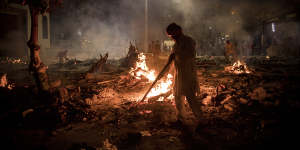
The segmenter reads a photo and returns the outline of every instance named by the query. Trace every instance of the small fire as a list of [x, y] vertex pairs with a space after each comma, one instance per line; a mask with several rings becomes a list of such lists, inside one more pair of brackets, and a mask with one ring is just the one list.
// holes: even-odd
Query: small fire
[[131, 68], [131, 69], [129, 73], [137, 79], [141, 79], [142, 77], [146, 77], [149, 81], [153, 82], [155, 79], [155, 71], [153, 70], [149, 70], [149, 69], [146, 64], [146, 56], [142, 53], [141, 52], [138, 56], [138, 60], [137, 60], [135, 68]]
[[170, 91], [171, 89], [172, 82], [173, 76], [170, 74], [168, 74], [167, 77], [167, 79], [162, 82], [161, 82], [154, 87], [147, 96], [147, 98], [154, 97], [152, 96], [157, 96], [161, 94], [164, 94]]
[[[137, 79], [140, 80], [143, 78], [145, 78], [150, 82], [152, 83], [156, 78], [156, 74], [154, 70], [150, 70], [147, 66], [146, 61], [146, 56], [142, 53], [141, 52], [138, 56], [138, 60], [137, 60], [135, 68], [131, 68], [130, 72], [129, 73]], [[158, 82], [155, 87], [152, 88], [152, 89], [147, 96], [147, 98], [151, 98], [152, 97], [161, 95], [167, 93], [172, 89], [171, 86], [173, 82], [173, 77], [170, 73], [169, 75], [168, 73], [167, 78], [160, 79], [162, 80]], [[165, 99], [162, 95], [157, 101], [162, 101]], [[167, 99], [171, 99], [172, 97], [172, 93], [171, 95], [167, 97]]]
[[0, 63], [3, 64], [27, 64], [27, 62], [20, 59], [20, 58], [6, 57], [7, 58], [2, 59], [4, 58], [0, 58]]
[[1, 76], [0, 79], [0, 87], [6, 88], [10, 90], [11, 90], [15, 87], [14, 84], [9, 84], [8, 80], [7, 79], [7, 74], [5, 74]]
[[246, 73], [248, 74], [252, 72], [248, 69], [248, 68], [246, 64], [247, 63], [242, 62], [239, 60], [237, 61], [231, 66], [225, 67], [225, 71], [232, 72], [230, 73], [239, 74]]

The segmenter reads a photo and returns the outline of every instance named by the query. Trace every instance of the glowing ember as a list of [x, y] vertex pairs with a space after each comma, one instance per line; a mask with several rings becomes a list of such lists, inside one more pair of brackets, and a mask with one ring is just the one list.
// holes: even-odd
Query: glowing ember
[[[138, 56], [138, 60], [137, 60], [135, 68], [131, 68], [130, 72], [129, 73], [137, 79], [139, 79], [146, 78], [149, 82], [153, 82], [155, 79], [156, 78], [155, 71], [148, 68], [146, 64], [146, 56], [142, 53], [141, 52]], [[171, 88], [173, 77], [170, 73], [169, 75], [168, 73], [167, 78], [160, 79], [162, 80], [158, 82], [155, 87], [152, 88], [152, 89], [147, 96], [147, 98], [150, 98], [155, 96], [159, 96], [159, 95], [168, 93], [172, 88]], [[158, 101], [164, 101], [165, 98], [163, 96], [159, 98]], [[171, 95], [166, 98], [168, 99], [172, 99], [172, 93]]]
[[226, 71], [236, 74], [246, 73], [248, 74], [252, 72], [247, 68], [247, 67], [246, 63], [242, 62], [239, 60], [237, 61], [231, 66], [225, 67], [225, 71]]

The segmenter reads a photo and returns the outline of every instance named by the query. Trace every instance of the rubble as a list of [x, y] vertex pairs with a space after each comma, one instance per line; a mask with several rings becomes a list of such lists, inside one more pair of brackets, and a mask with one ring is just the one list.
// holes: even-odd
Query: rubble
[[202, 100], [202, 104], [207, 105], [213, 104], [212, 103], [212, 96], [207, 96]]
[[96, 150], [118, 150], [116, 146], [110, 143], [108, 139], [105, 139], [103, 143], [103, 147], [99, 148], [96, 148]]
[[140, 132], [142, 136], [152, 136], [150, 132], [148, 131], [142, 131]]
[[254, 100], [262, 101], [263, 100], [267, 97], [267, 94], [264, 88], [262, 87], [257, 87], [259, 88], [255, 88], [252, 92], [253, 93], [249, 93], [249, 97]]
[[228, 102], [232, 97], [233, 96], [227, 95], [225, 99], [222, 101], [221, 100], [221, 104], [224, 104]]
[[241, 98], [239, 99], [241, 104], [247, 104], [248, 102], [248, 100], [244, 98]]
[[[144, 91], [149, 84], [149, 80], [143, 77], [139, 79], [129, 73], [130, 70], [119, 72], [110, 72], [88, 73], [84, 69], [77, 72], [72, 71], [58, 72], [67, 77], [60, 80], [53, 79], [52, 84], [57, 90], [56, 94], [57, 102], [55, 106], [47, 106], [58, 110], [50, 111], [52, 115], [56, 116], [65, 127], [59, 131], [57, 128], [55, 134], [50, 141], [54, 139], [72, 139], [86, 135], [91, 133], [94, 136], [83, 138], [89, 140], [95, 140], [97, 144], [86, 143], [77, 145], [77, 148], [110, 149], [124, 149], [134, 147], [141, 149], [146, 149], [147, 143], [153, 144], [158, 141], [165, 144], [169, 149], [172, 145], [176, 145], [178, 149], [184, 148], [186, 131], [174, 123], [177, 119], [177, 113], [173, 101], [166, 98], [172, 96], [169, 92], [149, 98], [147, 103], [138, 103], [138, 101], [143, 95]], [[204, 62], [201, 67], [205, 66], [205, 69], [201, 68], [199, 74], [200, 93], [204, 95], [199, 98], [203, 105], [202, 108], [203, 116], [201, 119], [209, 123], [200, 129], [204, 132], [189, 141], [214, 141], [220, 143], [229, 143], [233, 145], [240, 144], [251, 139], [258, 138], [266, 138], [264, 134], [273, 135], [273, 133], [267, 133], [267, 131], [272, 131], [277, 132], [277, 130], [269, 129], [273, 126], [279, 126], [281, 122], [280, 113], [276, 110], [292, 105], [294, 110], [299, 108], [293, 99], [297, 97], [297, 92], [286, 94], [286, 91], [292, 90], [297, 86], [292, 78], [289, 78], [280, 72], [266, 69], [260, 66], [255, 68], [255, 73], [249, 74], [239, 74], [239, 75], [223, 72], [224, 66], [219, 66], [207, 65], [206, 67]], [[31, 122], [37, 124], [34, 120], [34, 115], [42, 117], [37, 107], [29, 107], [20, 110], [20, 116], [24, 115], [27, 123]], [[12, 93], [9, 97], [18, 97], [17, 90], [24, 91], [24, 89], [33, 90], [31, 85], [26, 88], [17, 86], [9, 91]], [[188, 119], [192, 120], [191, 110], [188, 108]], [[283, 103], [286, 96], [290, 99], [287, 104]], [[192, 128], [197, 125], [192, 122], [188, 125]], [[20, 99], [28, 100], [22, 96], [16, 103], [20, 103]], [[270, 123], [260, 120], [275, 120]], [[164, 97], [164, 100], [160, 101], [160, 97]], [[107, 141], [106, 145], [101, 141]], [[79, 66], [83, 64], [75, 64]], [[50, 67], [49, 71], [53, 71]], [[278, 81], [278, 78], [283, 80]]]
[[34, 109], [28, 109], [22, 112], [23, 119], [24, 118], [30, 113], [34, 112]]
[[229, 111], [233, 111], [234, 110], [232, 106], [233, 105], [227, 104], [226, 105], [225, 103], [224, 108]]

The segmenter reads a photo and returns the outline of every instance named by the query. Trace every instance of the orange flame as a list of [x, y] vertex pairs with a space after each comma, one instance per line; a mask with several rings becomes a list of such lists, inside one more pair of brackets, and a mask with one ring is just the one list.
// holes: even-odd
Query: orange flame
[[236, 61], [232, 66], [225, 67], [225, 71], [226, 71], [236, 74], [246, 73], [248, 74], [252, 72], [248, 69], [248, 68], [246, 64], [247, 63], [242, 62], [240, 60]]
[[[156, 75], [154, 70], [150, 70], [147, 66], [146, 61], [146, 56], [142, 53], [141, 52], [138, 56], [138, 60], [137, 60], [135, 68], [131, 68], [130, 72], [129, 73], [137, 79], [141, 80], [143, 76], [144, 77], [150, 82], [152, 82], [156, 79]], [[147, 96], [147, 98], [152, 98], [150, 97], [158, 96], [162, 94], [168, 93], [172, 88], [171, 88], [173, 81], [173, 76], [170, 74], [168, 74], [166, 79], [163, 79], [157, 83], [155, 87], [152, 88], [152, 89]], [[164, 101], [165, 98], [164, 97], [160, 97], [157, 101]], [[167, 97], [167, 99], [171, 99], [173, 98], [171, 94], [170, 96]]]
[[153, 82], [155, 79], [155, 71], [153, 70], [149, 70], [149, 69], [146, 64], [146, 56], [142, 53], [141, 52], [138, 56], [138, 60], [137, 60], [135, 68], [131, 68], [130, 72], [129, 72], [133, 77], [134, 75], [136, 79], [141, 79], [142, 76], [146, 77], [148, 80]]

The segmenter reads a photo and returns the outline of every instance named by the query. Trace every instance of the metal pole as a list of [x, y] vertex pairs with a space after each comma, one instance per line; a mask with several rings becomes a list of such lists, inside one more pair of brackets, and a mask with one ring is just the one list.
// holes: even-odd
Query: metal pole
[[148, 50], [148, 0], [145, 0], [145, 37], [144, 41], [145, 39], [144, 44], [144, 51], [147, 52]]

